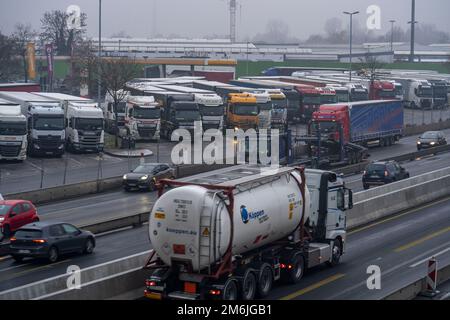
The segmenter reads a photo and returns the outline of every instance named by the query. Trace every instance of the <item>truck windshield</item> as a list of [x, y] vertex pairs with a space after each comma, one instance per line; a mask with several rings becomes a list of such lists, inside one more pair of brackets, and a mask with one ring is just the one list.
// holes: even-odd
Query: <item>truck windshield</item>
[[160, 117], [160, 109], [158, 108], [145, 108], [135, 107], [131, 110], [133, 110], [133, 116], [137, 119], [159, 119]]
[[321, 95], [320, 99], [320, 103], [323, 104], [329, 104], [336, 103], [337, 101], [337, 96], [335, 95]]
[[272, 99], [273, 110], [274, 109], [283, 109], [287, 107], [287, 100], [285, 99], [275, 100], [277, 99]]
[[175, 116], [177, 121], [199, 121], [202, 119], [198, 110], [177, 110]]
[[432, 95], [432, 89], [430, 88], [425, 88], [421, 87], [423, 88], [419, 88], [418, 92], [418, 96], [421, 97], [430, 97], [431, 99]]
[[223, 105], [215, 106], [211, 106], [199, 105], [201, 114], [203, 116], [223, 116], [224, 114], [224, 107]]
[[441, 88], [441, 86], [439, 87], [434, 87], [433, 93], [434, 97], [446, 97], [447, 95], [447, 87], [443, 86]]
[[400, 85], [396, 85], [395, 88], [395, 95], [400, 96], [398, 95], [403, 95], [403, 87]]
[[379, 92], [379, 96], [385, 98], [390, 98], [395, 99], [396, 95], [395, 91], [382, 90]]
[[250, 104], [246, 105], [236, 104], [233, 107], [233, 113], [237, 115], [250, 116], [254, 116], [258, 115], [258, 107], [259, 106]]
[[87, 118], [80, 118], [76, 119], [76, 129], [83, 130], [102, 130], [103, 128], [103, 119]]
[[348, 102], [349, 100], [349, 96], [347, 92], [340, 92], [336, 94], [337, 96], [337, 102]]
[[321, 100], [320, 96], [311, 96], [305, 95], [303, 98], [303, 102], [304, 104], [308, 104], [319, 105], [321, 102]]
[[126, 102], [119, 102], [117, 105], [117, 112], [120, 113], [124, 113], [125, 111], [126, 106]]
[[351, 95], [351, 100], [354, 101], [364, 101], [368, 100], [368, 93], [366, 92], [357, 92], [353, 91]]
[[56, 116], [50, 117], [44, 117], [40, 116], [34, 118], [33, 128], [37, 130], [48, 130], [46, 131], [53, 130], [63, 130], [64, 128], [64, 118], [63, 116], [57, 117]]
[[318, 124], [320, 124], [320, 130], [321, 134], [326, 134], [331, 132], [335, 132], [337, 129], [337, 127], [336, 122], [329, 122], [323, 121], [325, 122], [320, 121], [322, 122], [314, 122], [312, 126], [311, 126], [313, 135], [314, 134], [317, 134]]
[[27, 132], [27, 127], [26, 122], [8, 122], [0, 121], [0, 135], [25, 135]]
[[267, 102], [265, 103], [258, 103], [258, 104], [260, 111], [269, 110], [273, 109], [272, 108], [272, 104], [271, 102]]

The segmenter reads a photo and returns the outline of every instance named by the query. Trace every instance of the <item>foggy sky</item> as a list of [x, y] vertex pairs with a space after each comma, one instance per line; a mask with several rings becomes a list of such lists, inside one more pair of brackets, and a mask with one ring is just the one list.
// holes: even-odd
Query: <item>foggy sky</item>
[[[166, 37], [176, 34], [188, 38], [198, 38], [214, 34], [226, 36], [229, 34], [228, 0], [103, 0], [102, 20], [103, 36], [108, 37], [122, 30], [131, 36], [146, 38], [156, 34], [162, 34]], [[264, 32], [268, 21], [272, 19], [282, 20], [290, 27], [290, 36], [305, 39], [312, 34], [323, 33], [325, 21], [333, 17], [341, 17], [346, 24], [348, 18], [343, 16], [342, 11], [359, 10], [360, 14], [357, 18], [361, 26], [366, 26], [366, 10], [369, 5], [375, 4], [381, 7], [382, 23], [382, 33], [390, 31], [389, 19], [397, 19], [397, 25], [405, 29], [410, 18], [410, 0], [269, 0], [238, 0], [237, 27], [238, 40]], [[0, 0], [0, 30], [7, 35], [12, 32], [16, 23], [30, 23], [36, 30], [40, 29], [40, 19], [45, 11], [57, 9], [64, 11], [71, 4], [79, 5], [88, 17], [88, 36], [98, 36], [98, 0], [16, 0], [12, 1]], [[450, 32], [450, 0], [416, 0], [416, 19], [421, 23], [434, 24], [438, 29]]]

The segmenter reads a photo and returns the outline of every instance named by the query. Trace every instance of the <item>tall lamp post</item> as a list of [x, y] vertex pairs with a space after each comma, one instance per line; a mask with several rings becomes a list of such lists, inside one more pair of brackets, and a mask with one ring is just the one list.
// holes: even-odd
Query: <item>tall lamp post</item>
[[101, 61], [102, 47], [101, 49], [102, 44], [101, 37], [101, 18], [102, 4], [102, 0], [99, 0], [99, 32], [98, 51], [98, 105], [100, 109], [101, 105], [100, 107], [101, 95], [101, 80], [102, 82], [101, 75], [101, 64], [100, 66]]
[[359, 11], [349, 12], [346, 11], [342, 13], [350, 16], [350, 31], [349, 44], [350, 50], [350, 65], [349, 80], [351, 83], [352, 79], [352, 42], [353, 38], [352, 37], [353, 19], [353, 15], [355, 15], [359, 13]]
[[394, 25], [396, 21], [397, 20], [391, 20], [389, 21], [391, 24], [391, 44], [390, 42], [391, 46], [391, 52], [395, 51], [394, 50], [393, 46], [394, 40]]

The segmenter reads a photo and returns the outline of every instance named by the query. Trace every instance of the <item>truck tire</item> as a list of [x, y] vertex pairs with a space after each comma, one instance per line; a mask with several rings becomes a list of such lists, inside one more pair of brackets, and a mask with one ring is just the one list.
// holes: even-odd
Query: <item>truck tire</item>
[[222, 300], [237, 300], [238, 296], [238, 287], [236, 279], [232, 278], [228, 278], [225, 283], [224, 286], [222, 293]]
[[258, 298], [263, 298], [267, 297], [270, 292], [272, 288], [274, 279], [273, 278], [273, 272], [272, 268], [269, 264], [265, 263], [263, 263], [260, 268], [259, 274], [258, 278], [257, 293]]
[[304, 268], [305, 264], [303, 256], [300, 254], [294, 254], [289, 263], [292, 267], [293, 268], [286, 268], [282, 274], [283, 282], [290, 284], [295, 284], [299, 282], [303, 276], [304, 272]]
[[342, 255], [342, 243], [340, 239], [338, 238], [334, 240], [334, 242], [332, 250], [332, 256], [331, 261], [327, 262], [328, 265], [332, 267], [333, 267], [339, 264], [340, 259]]
[[240, 291], [242, 300], [252, 300], [255, 298], [257, 289], [257, 280], [255, 274], [255, 273], [248, 269], [247, 269], [243, 277], [241, 284], [241, 289]]

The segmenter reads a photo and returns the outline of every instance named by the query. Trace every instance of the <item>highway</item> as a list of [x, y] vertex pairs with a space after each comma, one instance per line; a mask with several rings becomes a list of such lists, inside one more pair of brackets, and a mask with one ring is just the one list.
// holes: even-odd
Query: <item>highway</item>
[[[41, 179], [43, 188], [63, 185], [64, 179], [64, 173], [66, 170], [66, 184], [94, 180], [98, 177], [105, 178], [119, 176], [136, 167], [139, 162], [139, 159], [116, 158], [105, 154], [99, 166], [98, 156], [94, 154], [75, 154], [66, 153], [63, 159], [56, 158], [30, 158], [23, 163], [0, 161], [0, 193], [6, 194], [39, 189], [41, 185]], [[370, 160], [378, 160], [416, 151], [416, 142], [417, 136], [410, 136], [401, 139], [398, 143], [390, 147], [375, 147], [369, 149]], [[170, 156], [172, 148], [175, 144], [170, 142], [161, 142], [159, 162], [171, 162]], [[138, 147], [151, 149], [155, 153], [146, 159], [147, 162], [156, 162], [156, 143], [140, 143]], [[305, 130], [304, 124], [291, 127], [294, 136], [304, 134]], [[444, 130], [443, 131], [450, 142], [450, 129]], [[44, 175], [42, 180], [41, 178], [43, 169]]]
[[[397, 215], [350, 232], [347, 242], [346, 253], [342, 258], [342, 263], [334, 268], [324, 266], [309, 270], [300, 283], [296, 285], [276, 285], [268, 299], [377, 299], [390, 292], [401, 287], [409, 281], [426, 272], [426, 258], [436, 255], [441, 265], [450, 262], [450, 197], [433, 204]], [[94, 255], [88, 256], [70, 256], [56, 263], [49, 265], [45, 262], [25, 260], [18, 264], [8, 257], [0, 258], [0, 291], [5, 290], [65, 273], [68, 265], [76, 265], [86, 267], [145, 251], [151, 248], [148, 237], [147, 224], [142, 227], [121, 231], [99, 237]], [[366, 286], [367, 275], [366, 268], [370, 265], [378, 265], [381, 269], [381, 290], [368, 290]]]

